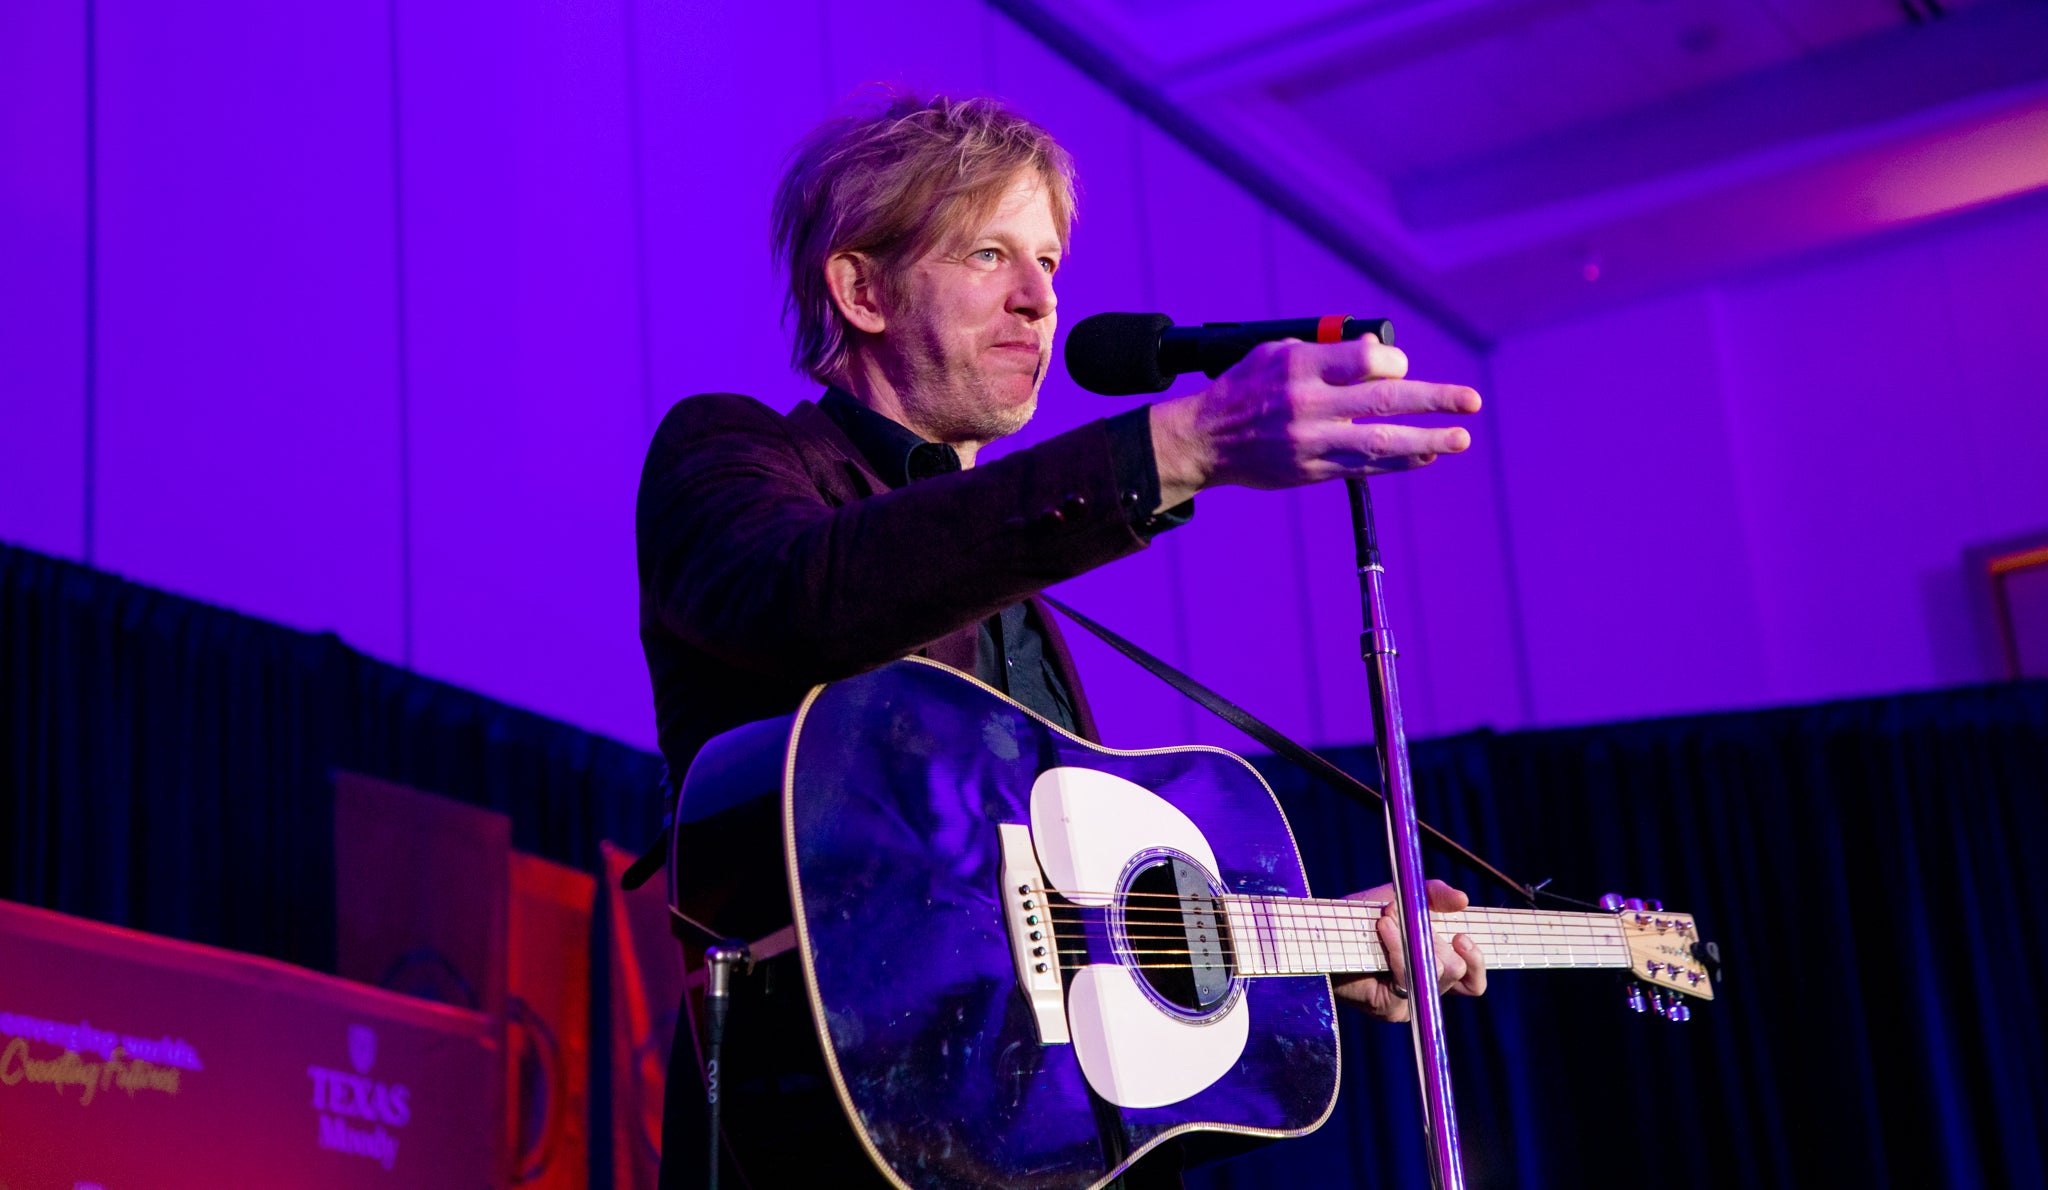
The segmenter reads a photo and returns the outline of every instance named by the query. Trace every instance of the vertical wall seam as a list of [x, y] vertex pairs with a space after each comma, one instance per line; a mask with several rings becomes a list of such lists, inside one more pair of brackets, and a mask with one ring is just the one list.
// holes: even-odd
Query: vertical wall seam
[[1319, 207], [1162, 92], [1052, 14], [1042, 0], [986, 0], [1016, 24], [1120, 100], [1127, 109], [1139, 115], [1233, 181], [1242, 191], [1288, 220], [1338, 258], [1477, 354], [1489, 349], [1490, 337], [1461, 313], [1368, 246], [1342, 220], [1325, 214]]
[[983, 88], [988, 93], [999, 97], [1003, 95], [1003, 84], [997, 47], [997, 14], [987, 3], [977, 5], [980, 16], [980, 31], [983, 61]]
[[[1745, 575], [1744, 587], [1750, 604], [1760, 703], [1768, 704], [1782, 698], [1776, 632], [1767, 622], [1766, 599], [1756, 537], [1757, 519], [1752, 516], [1747, 460], [1743, 453], [1734, 386], [1740, 370], [1731, 336], [1726, 290], [1718, 285], [1706, 288], [1701, 298], [1706, 308], [1706, 330], [1711, 340], [1716, 378], [1716, 411], [1726, 450], [1729, 481], [1734, 507], [1731, 511], [1738, 532]], [[1934, 304], [1941, 313], [1954, 309], [1952, 302]]]
[[[1149, 226], [1143, 214], [1148, 209], [1148, 187], [1144, 147], [1145, 124], [1133, 118], [1129, 123], [1134, 201], [1132, 209], [1134, 220], [1133, 231], [1139, 254], [1138, 269], [1143, 305], [1150, 309], [1157, 306], [1156, 264]], [[1185, 589], [1185, 570], [1179, 541], [1170, 537], [1164, 543], [1156, 542], [1149, 548], [1163, 549], [1167, 572], [1167, 591], [1173, 640], [1173, 660], [1184, 669], [1188, 667], [1193, 655], [1189, 617]], [[1198, 739], [1197, 731], [1202, 726], [1195, 713], [1195, 704], [1185, 699], [1177, 699], [1182, 722], [1183, 740], [1192, 742]]]
[[401, 664], [409, 670], [414, 667], [414, 623], [413, 520], [411, 472], [409, 319], [405, 224], [399, 0], [387, 0], [387, 29], [392, 195], [395, 386], [397, 410], [397, 441], [401, 623]]
[[1536, 702], [1512, 520], [1505, 458], [1506, 444], [1495, 402], [1492, 348], [1477, 353], [1481, 386], [1486, 398], [1482, 414], [1492, 439], [1492, 450], [1488, 452], [1497, 532], [1499, 537], [1506, 613], [1514, 659], [1515, 686], [1522, 721], [1516, 727], [1530, 727], [1536, 723]]
[[636, 0], [624, 0], [623, 11], [628, 148], [629, 206], [633, 251], [642, 432], [650, 437], [657, 423], [656, 397], [653, 376], [651, 302], [649, 276], [643, 141], [642, 86], [639, 69], [638, 36], [639, 6]]
[[831, 27], [831, 14], [832, 0], [818, 0], [818, 14], [820, 49], [821, 89], [821, 113], [831, 113], [839, 97], [834, 87]]
[[[1323, 690], [1320, 672], [1317, 623], [1312, 592], [1313, 573], [1304, 506], [1309, 491], [1296, 489], [1274, 495], [1283, 497], [1291, 547], [1297, 616], [1296, 635], [1302, 658], [1301, 680], [1306, 688], [1306, 709], [1310, 742], [1319, 746], [1329, 739], [1323, 711]], [[1282, 297], [1275, 222], [1278, 214], [1262, 204], [1258, 212], [1259, 239], [1263, 265], [1264, 303], [1263, 318], [1281, 318]]]
[[97, 90], [96, 0], [83, 0], [83, 186], [84, 190], [82, 384], [82, 461], [81, 552], [84, 565], [96, 566], [97, 410], [98, 251]]

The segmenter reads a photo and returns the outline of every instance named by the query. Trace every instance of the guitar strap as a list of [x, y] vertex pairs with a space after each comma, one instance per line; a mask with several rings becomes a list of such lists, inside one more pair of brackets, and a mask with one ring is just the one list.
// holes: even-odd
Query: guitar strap
[[[1382, 794], [1179, 670], [1081, 612], [1048, 595], [1041, 595], [1047, 604], [1197, 704], [1275, 753], [1289, 760], [1325, 786], [1368, 808], [1385, 808]], [[1421, 824], [1425, 843], [1441, 855], [1470, 866], [1534, 907], [1545, 882], [1525, 885], [1426, 822]], [[664, 866], [675, 809], [671, 803], [659, 836], [624, 874], [621, 884], [627, 891], [636, 888]], [[663, 788], [670, 793], [668, 773], [663, 773]]]
[[[1329, 788], [1363, 805], [1384, 807], [1383, 795], [1307, 748], [1139, 646], [1059, 600], [1041, 594], [1047, 604], [1214, 715], [1294, 764]], [[1542, 885], [1524, 885], [1426, 822], [1421, 824], [1426, 844], [1442, 855], [1473, 867], [1534, 907]]]

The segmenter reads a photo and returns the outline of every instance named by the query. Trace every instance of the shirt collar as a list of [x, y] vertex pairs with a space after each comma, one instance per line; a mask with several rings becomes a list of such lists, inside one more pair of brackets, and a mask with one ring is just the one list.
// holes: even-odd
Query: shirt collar
[[856, 446], [871, 469], [894, 489], [910, 482], [962, 470], [958, 453], [951, 445], [930, 442], [886, 416], [875, 411], [845, 391], [832, 386], [818, 402], [819, 408], [828, 415]]

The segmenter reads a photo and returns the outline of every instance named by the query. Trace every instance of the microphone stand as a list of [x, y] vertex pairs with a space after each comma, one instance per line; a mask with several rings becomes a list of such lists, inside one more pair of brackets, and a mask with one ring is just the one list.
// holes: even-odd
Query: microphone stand
[[1360, 649], [1369, 674], [1374, 732], [1384, 792], [1388, 841], [1395, 878], [1396, 908], [1404, 937], [1412, 1031], [1424, 1101], [1425, 1130], [1434, 1190], [1464, 1190], [1464, 1180], [1439, 996], [1436, 992], [1435, 942], [1422, 866], [1421, 841], [1394, 664], [1397, 653], [1387, 619], [1383, 569], [1366, 481], [1362, 478], [1347, 479], [1364, 624]]

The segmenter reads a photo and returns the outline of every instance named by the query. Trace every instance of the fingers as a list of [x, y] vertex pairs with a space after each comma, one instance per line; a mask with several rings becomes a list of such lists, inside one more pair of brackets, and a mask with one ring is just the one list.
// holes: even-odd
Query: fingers
[[1453, 947], [1465, 962], [1465, 971], [1455, 986], [1445, 989], [1450, 994], [1480, 996], [1485, 993], [1487, 985], [1487, 971], [1483, 952], [1476, 941], [1467, 934], [1459, 934], [1453, 940]]
[[[1485, 994], [1487, 977], [1484, 953], [1470, 934], [1459, 933], [1454, 935], [1436, 934], [1434, 948], [1438, 966], [1438, 989], [1440, 994], [1475, 996]], [[1387, 957], [1390, 970], [1388, 981], [1395, 987], [1408, 988], [1407, 961], [1398, 919], [1391, 906], [1375, 923], [1375, 929]], [[1441, 880], [1431, 879], [1426, 886], [1431, 911], [1442, 913], [1460, 912], [1470, 906], [1470, 896]], [[1355, 895], [1375, 900], [1391, 896], [1391, 886], [1384, 886]], [[1387, 1016], [1383, 1019], [1406, 1019], [1406, 1012], [1403, 1008], [1398, 1017]]]
[[1387, 423], [1353, 424], [1341, 421], [1321, 426], [1315, 440], [1318, 457], [1347, 474], [1404, 469], [1425, 465], [1438, 455], [1460, 453], [1471, 446], [1471, 435], [1461, 427], [1426, 427]]
[[1328, 384], [1351, 385], [1374, 379], [1398, 379], [1406, 375], [1408, 363], [1405, 353], [1398, 348], [1381, 343], [1376, 335], [1367, 335], [1361, 338], [1326, 344], [1299, 344], [1298, 348], [1312, 364], [1317, 375]]
[[1470, 903], [1469, 895], [1440, 879], [1428, 879], [1426, 883], [1426, 897], [1432, 910], [1438, 912], [1457, 912], [1466, 909]]
[[1390, 978], [1395, 985], [1405, 988], [1409, 985], [1406, 978], [1407, 962], [1397, 915], [1389, 904], [1387, 912], [1383, 912], [1375, 924], [1375, 928], [1388, 961]]
[[1358, 418], [1400, 416], [1429, 413], [1470, 414], [1478, 412], [1482, 405], [1480, 395], [1470, 386], [1403, 379], [1385, 379], [1361, 383], [1327, 386], [1317, 395], [1315, 411], [1319, 415], [1349, 420]]

